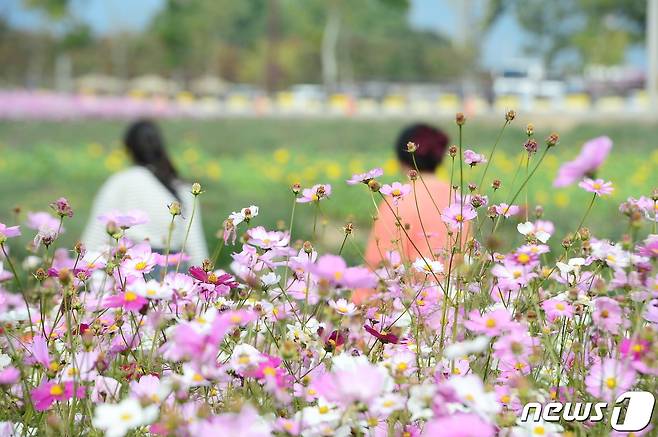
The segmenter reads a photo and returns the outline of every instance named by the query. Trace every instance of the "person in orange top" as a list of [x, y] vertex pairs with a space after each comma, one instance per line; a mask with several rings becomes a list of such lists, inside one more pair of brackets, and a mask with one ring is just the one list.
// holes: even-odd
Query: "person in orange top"
[[[449, 183], [439, 180], [436, 176], [436, 170], [441, 164], [448, 148], [449, 137], [439, 129], [425, 124], [414, 124], [403, 129], [396, 142], [395, 148], [399, 162], [405, 174], [417, 166], [422, 177], [411, 183], [416, 185], [414, 189], [398, 201], [397, 206], [388, 200], [389, 205], [397, 212], [401, 222], [405, 227], [407, 235], [396, 226], [397, 222], [394, 214], [384, 200], [378, 205], [379, 213], [370, 234], [365, 255], [366, 262], [372, 268], [376, 268], [386, 257], [387, 252], [394, 250], [399, 252], [403, 262], [414, 262], [419, 256], [417, 249], [429, 260], [436, 259], [436, 255], [446, 248], [448, 233], [446, 225], [441, 220], [440, 211], [449, 205], [450, 189]], [[410, 141], [418, 147], [414, 154], [416, 166], [414, 164], [412, 154], [408, 152], [407, 145]]]

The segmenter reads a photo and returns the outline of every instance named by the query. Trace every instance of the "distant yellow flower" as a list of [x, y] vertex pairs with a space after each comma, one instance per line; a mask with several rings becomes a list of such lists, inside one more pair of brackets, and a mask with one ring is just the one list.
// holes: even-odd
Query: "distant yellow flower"
[[351, 159], [348, 164], [348, 168], [350, 173], [363, 173], [365, 170], [364, 165], [362, 161], [358, 159]]
[[219, 163], [215, 162], [209, 162], [206, 166], [206, 173], [208, 177], [212, 180], [219, 180], [221, 176], [222, 171], [220, 166]]
[[279, 148], [274, 151], [273, 156], [274, 160], [279, 164], [286, 164], [290, 159], [290, 153], [288, 149], [284, 148]]
[[102, 155], [103, 153], [103, 146], [100, 144], [96, 142], [92, 142], [87, 145], [87, 153], [92, 157], [96, 158]]
[[334, 162], [329, 162], [331, 163], [327, 163], [325, 169], [325, 173], [329, 179], [334, 180], [338, 179], [342, 176], [342, 171], [340, 165]]
[[386, 160], [382, 167], [385, 175], [391, 175], [397, 173], [399, 170], [399, 165], [397, 160], [393, 158], [388, 158], [390, 159]]
[[557, 206], [561, 208], [568, 206], [570, 202], [570, 198], [569, 197], [566, 193], [562, 192], [559, 192], [554, 195], [554, 201], [556, 205]]
[[183, 153], [183, 158], [186, 162], [191, 163], [197, 162], [199, 159], [199, 152], [194, 148], [191, 147], [186, 149]]

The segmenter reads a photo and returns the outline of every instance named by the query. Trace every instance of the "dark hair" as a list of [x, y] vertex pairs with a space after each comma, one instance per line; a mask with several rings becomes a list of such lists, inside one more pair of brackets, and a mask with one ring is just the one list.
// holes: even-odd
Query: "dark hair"
[[168, 156], [160, 130], [156, 124], [149, 120], [138, 120], [130, 125], [126, 131], [124, 137], [124, 144], [132, 157], [135, 164], [145, 167], [151, 171], [154, 175], [162, 184], [169, 191], [178, 199], [178, 195], [175, 188], [174, 184], [177, 179], [178, 175], [176, 170]]
[[407, 143], [411, 142], [415, 143], [418, 147], [414, 154], [418, 170], [423, 171], [434, 171], [442, 162], [448, 145], [449, 139], [447, 135], [441, 130], [426, 124], [417, 123], [404, 128], [400, 133], [395, 146], [398, 160], [414, 169], [414, 164], [412, 156], [407, 150]]

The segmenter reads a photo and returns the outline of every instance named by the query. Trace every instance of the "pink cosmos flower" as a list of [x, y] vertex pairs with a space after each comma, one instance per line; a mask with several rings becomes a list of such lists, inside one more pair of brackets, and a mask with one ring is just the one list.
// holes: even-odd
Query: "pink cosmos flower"
[[46, 411], [56, 401], [64, 401], [75, 397], [79, 399], [84, 397], [85, 393], [85, 389], [84, 386], [78, 386], [76, 391], [74, 388], [74, 381], [70, 381], [61, 383], [51, 382], [45, 382], [31, 391], [31, 395], [36, 411]]
[[380, 192], [385, 195], [393, 197], [393, 203], [397, 205], [398, 201], [411, 192], [411, 184], [402, 184], [399, 182], [394, 182], [391, 184], [385, 184], [381, 187]]
[[145, 298], [132, 291], [129, 290], [118, 294], [106, 297], [102, 304], [104, 308], [122, 308], [128, 311], [137, 312], [141, 310], [149, 302]]
[[[60, 220], [54, 217], [50, 214], [46, 212], [27, 212], [27, 221], [26, 226], [29, 228], [34, 230], [49, 229], [56, 232], [60, 224]], [[63, 233], [63, 228], [59, 230]]]
[[117, 210], [113, 210], [98, 216], [98, 220], [106, 226], [110, 223], [112, 223], [118, 227], [123, 229], [127, 229], [138, 225], [148, 223], [149, 219], [146, 213], [139, 210], [132, 210], [123, 212]]
[[592, 315], [593, 322], [600, 328], [611, 333], [616, 333], [622, 323], [622, 310], [618, 302], [608, 297], [599, 297], [594, 302], [595, 309]]
[[589, 178], [584, 178], [578, 185], [586, 191], [589, 192], [594, 193], [600, 196], [608, 195], [612, 193], [614, 189], [612, 182], [606, 182], [602, 179], [593, 180]]
[[605, 358], [602, 362], [598, 362], [591, 368], [589, 373], [585, 380], [587, 391], [594, 396], [601, 399], [610, 401], [615, 399], [619, 394], [623, 393], [632, 387], [636, 380], [636, 372], [626, 363], [610, 358]]
[[144, 274], [150, 273], [156, 265], [158, 258], [157, 254], [153, 253], [149, 244], [145, 242], [136, 245], [127, 250], [126, 259], [121, 263], [122, 273], [127, 276], [134, 276], [142, 278]]
[[202, 289], [221, 295], [227, 294], [231, 289], [237, 287], [238, 284], [232, 275], [220, 271], [214, 272], [207, 272], [200, 267], [194, 266], [189, 268], [189, 274], [195, 279], [201, 282]]
[[474, 332], [488, 335], [492, 337], [498, 335], [511, 328], [512, 324], [511, 315], [507, 310], [503, 308], [481, 314], [480, 314], [479, 310], [474, 310], [469, 313], [469, 320], [464, 321], [464, 326], [468, 329]]
[[225, 436], [264, 437], [268, 437], [272, 436], [270, 424], [264, 420], [252, 406], [246, 404], [239, 413], [226, 413], [219, 415], [210, 417], [209, 419], [201, 421], [194, 421], [189, 427], [190, 435], [205, 436]]
[[327, 254], [319, 258], [317, 263], [308, 265], [308, 270], [320, 278], [328, 281], [333, 284], [343, 286], [347, 288], [369, 288], [374, 286], [377, 281], [376, 277], [367, 269], [362, 267], [347, 267], [346, 263], [342, 257], [335, 255]]
[[471, 205], [467, 204], [462, 205], [458, 204], [454, 204], [441, 210], [441, 217], [444, 223], [448, 224], [453, 229], [457, 229], [464, 224], [464, 223], [474, 219], [477, 215], [476, 211]]
[[430, 420], [424, 427], [422, 437], [493, 437], [496, 433], [495, 428], [492, 424], [485, 422], [479, 415], [468, 413], [456, 413], [451, 415], [445, 416]]
[[555, 321], [558, 317], [565, 317], [569, 318], [573, 316], [574, 312], [573, 306], [567, 302], [560, 299], [554, 298], [546, 300], [542, 303], [542, 307], [546, 313], [547, 319], [551, 322]]
[[515, 205], [509, 205], [505, 203], [501, 203], [498, 205], [494, 205], [495, 210], [497, 214], [502, 215], [506, 218], [508, 218], [511, 216], [518, 214], [520, 210], [519, 206]]
[[4, 242], [5, 239], [16, 237], [21, 235], [20, 228], [19, 226], [13, 226], [9, 227], [2, 223], [0, 223], [0, 242]]
[[464, 158], [464, 162], [472, 167], [478, 164], [487, 162], [487, 160], [483, 154], [479, 154], [475, 152], [472, 150], [468, 149], [463, 152]]
[[598, 168], [602, 165], [613, 146], [612, 140], [607, 137], [603, 136], [591, 140], [585, 143], [579, 155], [572, 161], [563, 164], [559, 170], [558, 175], [553, 184], [556, 187], [563, 187], [572, 184], [586, 176], [590, 176], [594, 174]]
[[298, 203], [318, 202], [329, 197], [331, 194], [332, 189], [330, 184], [317, 184], [312, 187], [302, 190], [302, 195], [297, 200]]
[[647, 237], [644, 241], [643, 244], [638, 247], [638, 255], [645, 256], [651, 258], [658, 258], [658, 235], [652, 234]]
[[248, 240], [246, 241], [251, 245], [259, 247], [263, 249], [268, 249], [279, 248], [287, 246], [290, 240], [290, 236], [287, 232], [275, 231], [269, 231], [259, 225], [258, 227], [252, 228], [247, 231]]
[[382, 176], [384, 172], [382, 168], [375, 168], [367, 172], [358, 174], [354, 174], [348, 181], [347, 179], [347, 184], [351, 185], [355, 185], [361, 183], [367, 184], [371, 180], [377, 177]]
[[358, 401], [368, 404], [384, 393], [385, 387], [390, 378], [384, 368], [372, 364], [363, 356], [355, 357], [340, 355], [334, 358], [334, 366], [331, 371], [318, 377], [311, 383], [311, 387], [327, 400], [346, 407]]
[[20, 378], [20, 370], [12, 366], [10, 366], [0, 370], [0, 385], [11, 385], [17, 382]]

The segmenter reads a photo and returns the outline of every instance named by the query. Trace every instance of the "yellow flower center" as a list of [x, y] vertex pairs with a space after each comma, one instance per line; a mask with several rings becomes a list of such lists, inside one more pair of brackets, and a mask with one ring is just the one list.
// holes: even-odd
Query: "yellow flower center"
[[616, 379], [617, 378], [611, 377], [610, 377], [606, 379], [606, 385], [610, 390], [615, 389], [617, 384]]
[[407, 363], [406, 362], [402, 362], [397, 365], [397, 370], [400, 371], [405, 371], [408, 367]]
[[602, 188], [602, 185], [599, 183], [594, 183], [593, 186], [594, 189], [598, 190]]
[[566, 307], [563, 303], [557, 303], [555, 306], [556, 309], [562, 311], [563, 311], [567, 308]]
[[341, 280], [343, 276], [343, 272], [339, 271], [336, 271], [334, 274], [334, 279], [337, 280]]
[[641, 344], [634, 344], [632, 348], [633, 352], [634, 352], [638, 353], [643, 351], [644, 350], [644, 346]]
[[131, 291], [127, 291], [124, 296], [124, 300], [128, 302], [131, 302], [136, 300], [137, 299], [137, 295], [133, 292]]
[[250, 363], [250, 359], [248, 355], [241, 355], [238, 360], [239, 363], [242, 364], [246, 364]]
[[325, 414], [329, 412], [329, 407], [328, 407], [325, 405], [318, 407], [319, 414]]
[[240, 323], [242, 320], [242, 316], [238, 314], [235, 314], [231, 316], [231, 322], [235, 324]]
[[520, 253], [517, 257], [517, 261], [522, 264], [526, 264], [530, 261], [530, 257], [528, 254], [524, 253]]
[[486, 320], [485, 326], [488, 328], [493, 328], [496, 326], [496, 322], [495, 319], [490, 318]]
[[199, 373], [195, 373], [192, 378], [193, 381], [198, 382], [199, 382], [203, 381], [203, 377]]
[[274, 376], [276, 375], [276, 371], [273, 367], [269, 366], [266, 366], [263, 371], [264, 375], [269, 376]]
[[464, 220], [463, 215], [459, 214], [458, 213], [455, 217], [455, 220], [458, 222], [462, 222]]
[[125, 422], [130, 421], [133, 417], [133, 415], [132, 414], [128, 412], [125, 412], [120, 415], [120, 420], [121, 420]]
[[382, 403], [383, 406], [389, 408], [387, 407], [391, 407], [395, 404], [394, 401], [391, 400], [387, 400]]
[[154, 289], [147, 289], [146, 294], [150, 296], [153, 296], [157, 294], [157, 291]]
[[510, 402], [511, 401], [511, 397], [508, 395], [503, 395], [500, 400], [501, 400], [501, 402], [506, 404]]
[[147, 266], [146, 262], [142, 261], [140, 261], [135, 265], [135, 269], [140, 271], [145, 269]]
[[392, 191], [392, 195], [396, 197], [401, 195], [401, 193], [400, 189], [395, 189]]
[[537, 426], [533, 429], [533, 433], [536, 435], [545, 435], [545, 428], [542, 426]]
[[50, 389], [50, 395], [57, 396], [61, 396], [64, 392], [64, 391], [63, 387], [59, 384], [54, 384]]

